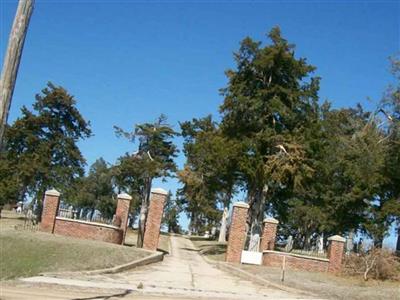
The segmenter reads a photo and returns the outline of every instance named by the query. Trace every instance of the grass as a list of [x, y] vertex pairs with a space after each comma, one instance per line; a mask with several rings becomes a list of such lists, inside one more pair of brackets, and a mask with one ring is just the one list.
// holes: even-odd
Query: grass
[[227, 243], [219, 243], [218, 241], [210, 240], [206, 238], [202, 237], [192, 236], [191, 237], [187, 237], [191, 240], [195, 247], [199, 249], [200, 254], [201, 254], [212, 260], [219, 261], [223, 261], [225, 260], [225, 256], [227, 245]]
[[281, 269], [277, 268], [249, 265], [237, 265], [237, 267], [275, 283], [307, 291], [326, 298], [331, 299], [373, 300], [378, 299], [386, 300], [399, 299], [400, 295], [400, 288], [398, 282], [382, 281], [375, 281], [371, 280], [366, 282], [360, 278], [350, 277], [340, 277], [328, 273], [310, 272], [287, 269], [285, 273], [285, 280], [283, 284], [280, 280], [281, 276]]
[[[164, 252], [169, 253], [170, 249], [169, 242], [170, 244], [170, 238], [168, 234], [166, 233], [161, 233], [159, 243], [158, 250]], [[125, 243], [128, 245], [132, 246], [136, 246], [137, 240], [137, 230], [135, 230], [131, 228], [129, 228], [126, 235], [125, 239]]]
[[48, 234], [37, 231], [21, 230], [17, 230], [14, 228], [22, 228], [23, 222], [19, 215], [8, 211], [3, 211], [0, 221], [0, 279], [3, 280], [37, 275], [42, 272], [76, 271], [97, 269], [111, 267], [132, 261], [149, 255], [149, 252], [133, 247], [126, 247], [109, 243], [71, 238], [67, 237]]

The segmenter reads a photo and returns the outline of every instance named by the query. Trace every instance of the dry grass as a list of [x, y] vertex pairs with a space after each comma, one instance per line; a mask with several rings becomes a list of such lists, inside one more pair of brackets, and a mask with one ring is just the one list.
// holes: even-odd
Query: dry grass
[[[170, 244], [170, 238], [168, 234], [166, 233], [161, 233], [160, 236], [160, 238], [158, 250], [169, 253], [170, 249], [169, 242]], [[132, 246], [136, 246], [137, 240], [137, 230], [132, 230], [134, 229], [129, 228], [126, 235], [125, 240], [125, 244]]]
[[373, 248], [368, 251], [363, 252], [357, 254], [353, 253], [345, 257], [345, 264], [344, 273], [348, 275], [357, 276], [361, 276], [366, 281], [370, 278], [381, 280], [396, 280], [400, 281], [400, 258], [393, 253], [385, 249]]
[[351, 277], [339, 277], [327, 273], [309, 272], [294, 270], [286, 270], [284, 283], [280, 282], [281, 272], [280, 268], [276, 268], [260, 266], [246, 265], [236, 265], [242, 269], [252, 273], [272, 282], [295, 288], [302, 290], [308, 291], [322, 297], [330, 299], [374, 300], [378, 299], [389, 300], [400, 299], [400, 286], [398, 282], [380, 281], [370, 281], [366, 282], [362, 279]]
[[7, 210], [2, 210], [1, 214], [0, 225], [0, 232], [3, 231], [18, 228], [22, 228], [26, 223], [26, 225], [29, 223], [24, 221], [24, 215], [22, 214], [18, 214], [13, 211]]
[[109, 243], [71, 238], [62, 236], [53, 235], [36, 231], [22, 230], [14, 230], [15, 227], [20, 228], [24, 221], [18, 218], [21, 216], [9, 211], [3, 211], [2, 216], [4, 216], [0, 221], [0, 279], [2, 280], [20, 277], [34, 276], [42, 272], [71, 271], [88, 270], [111, 267], [132, 261], [149, 255], [148, 252], [132, 247], [126, 247]]
[[207, 239], [203, 237], [191, 236], [192, 237], [188, 237], [192, 242], [197, 249], [199, 249], [200, 254], [201, 254], [212, 260], [219, 261], [224, 261], [225, 259], [225, 255], [226, 251], [227, 243], [220, 243], [217, 241]]

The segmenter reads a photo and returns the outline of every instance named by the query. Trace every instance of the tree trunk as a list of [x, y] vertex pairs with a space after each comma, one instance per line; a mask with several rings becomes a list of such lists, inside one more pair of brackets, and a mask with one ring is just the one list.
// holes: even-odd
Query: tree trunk
[[263, 191], [262, 189], [258, 189], [253, 192], [250, 193], [248, 197], [249, 201], [248, 200], [249, 206], [248, 216], [247, 219], [248, 229], [250, 229], [251, 237], [255, 234], [260, 234], [262, 230], [262, 224], [264, 217], [265, 204], [264, 201], [265, 196]]
[[32, 13], [34, 4], [34, 0], [20, 0], [9, 37], [8, 46], [5, 54], [3, 68], [0, 80], [0, 151], [3, 147], [3, 137], [10, 107], [20, 61], [27, 30]]
[[304, 243], [303, 250], [307, 250], [307, 251], [311, 250], [311, 234], [307, 231], [304, 238]]
[[92, 208], [91, 210], [90, 217], [90, 221], [93, 222], [93, 220], [95, 212], [95, 208]]
[[196, 234], [196, 229], [198, 221], [197, 220], [197, 214], [193, 212], [192, 212], [190, 220], [189, 229], [189, 233], [187, 234], [191, 235]]
[[219, 242], [221, 243], [226, 242], [226, 229], [227, 225], [228, 209], [227, 207], [224, 207], [224, 209], [221, 220], [221, 224], [218, 241]]
[[[36, 204], [36, 206], [34, 210], [32, 206], [32, 210], [34, 214], [36, 217], [37, 222], [41, 222], [42, 212], [43, 208], [43, 204], [46, 188], [47, 187], [41, 187], [38, 191], [36, 195], [35, 206]], [[24, 192], [25, 194], [25, 191]]]
[[148, 178], [145, 180], [144, 195], [142, 196], [142, 200], [139, 218], [138, 231], [137, 247], [142, 248], [143, 246], [144, 235], [145, 231], [145, 227], [147, 216], [149, 203], [150, 199], [152, 180], [152, 178]]
[[383, 237], [378, 237], [374, 239], [374, 247], [377, 248], [382, 248], [383, 244]]
[[396, 248], [396, 252], [399, 256], [400, 254], [400, 224], [399, 227], [397, 229], [397, 239]]

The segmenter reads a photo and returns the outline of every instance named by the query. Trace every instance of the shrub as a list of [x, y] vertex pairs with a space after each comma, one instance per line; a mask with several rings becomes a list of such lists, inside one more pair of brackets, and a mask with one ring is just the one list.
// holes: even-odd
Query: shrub
[[371, 278], [381, 280], [400, 280], [400, 262], [399, 258], [395, 256], [392, 252], [384, 249], [373, 248], [369, 250], [359, 253], [352, 253], [345, 258], [345, 265], [344, 272], [349, 275], [362, 275], [365, 281]]

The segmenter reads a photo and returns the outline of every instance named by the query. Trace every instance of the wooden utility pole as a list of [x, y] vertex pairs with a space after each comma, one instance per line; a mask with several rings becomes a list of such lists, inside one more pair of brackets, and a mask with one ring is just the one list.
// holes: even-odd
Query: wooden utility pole
[[4, 133], [7, 121], [16, 79], [21, 57], [23, 47], [29, 23], [33, 10], [34, 0], [19, 0], [19, 2], [16, 14], [10, 34], [7, 48], [4, 60], [0, 81], [0, 151], [3, 147]]

